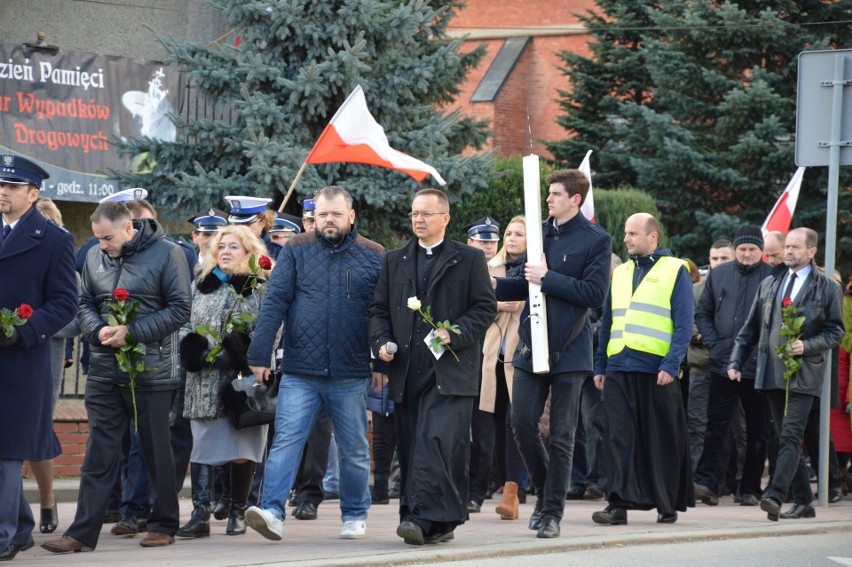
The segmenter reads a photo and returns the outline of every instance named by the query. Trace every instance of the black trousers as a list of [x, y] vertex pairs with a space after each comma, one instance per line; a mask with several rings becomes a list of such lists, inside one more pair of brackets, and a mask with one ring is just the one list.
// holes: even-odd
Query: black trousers
[[296, 492], [296, 500], [299, 504], [307, 502], [318, 506], [325, 498], [322, 482], [328, 465], [328, 457], [331, 435], [333, 427], [331, 418], [325, 408], [322, 406], [307, 438], [302, 460], [294, 485]]
[[575, 491], [582, 491], [591, 486], [599, 487], [602, 482], [602, 452], [605, 428], [605, 419], [603, 393], [596, 388], [591, 374], [584, 380], [581, 393], [580, 412], [575, 440], [574, 457], [573, 456], [570, 490]]
[[[97, 545], [112, 488], [118, 476], [122, 442], [133, 415], [130, 389], [89, 379], [86, 384], [85, 403], [89, 420], [89, 436], [79, 489], [76, 516], [65, 534], [93, 548]], [[174, 459], [170, 442], [169, 419], [173, 391], [147, 391], [143, 388], [137, 388], [136, 395], [139, 434], [148, 475], [153, 506], [148, 521], [148, 530], [174, 535], [179, 527], [179, 508], [176, 488]]]
[[390, 476], [391, 465], [396, 447], [396, 440], [393, 414], [386, 416], [380, 413], [373, 412], [372, 416], [373, 434], [373, 450], [374, 478], [376, 482], [383, 481], [387, 483]]
[[785, 502], [791, 488], [795, 504], [810, 504], [814, 498], [807, 469], [801, 456], [804, 433], [812, 406], [819, 398], [790, 391], [786, 417], [785, 414], [785, 390], [765, 390], [779, 441], [779, 447], [775, 470], [771, 483], [764, 492], [764, 497], [770, 497], [781, 503]]
[[185, 386], [183, 385], [175, 391], [170, 416], [170, 422], [171, 444], [175, 462], [176, 474], [176, 488], [179, 493], [183, 488], [188, 467], [193, 443], [190, 420], [184, 417]]
[[[579, 413], [581, 389], [587, 373], [582, 372], [536, 375], [516, 368], [513, 383], [512, 408], [512, 423], [516, 441], [537, 493], [545, 495], [541, 514], [561, 520], [570, 481], [575, 435]], [[546, 449], [539, 432], [539, 422], [549, 393], [551, 397], [550, 408], [550, 435]]]
[[479, 403], [478, 397], [473, 400], [474, 408], [471, 429], [470, 476], [470, 492], [469, 499], [481, 505], [484, 501], [492, 471], [494, 459], [495, 428], [494, 423], [494, 414], [478, 409]]
[[[721, 492], [721, 484], [725, 477], [728, 460], [725, 456], [725, 447], [727, 443], [731, 419], [738, 410], [738, 402], [742, 404], [746, 421], [746, 452], [740, 487], [741, 494], [751, 494], [759, 498], [762, 494], [761, 483], [766, 458], [769, 435], [769, 411], [763, 391], [755, 389], [753, 380], [732, 381], [726, 376], [711, 372], [707, 416], [703, 450], [695, 472], [695, 482], [709, 488], [718, 496]], [[736, 452], [736, 448], [732, 445], [731, 450]]]

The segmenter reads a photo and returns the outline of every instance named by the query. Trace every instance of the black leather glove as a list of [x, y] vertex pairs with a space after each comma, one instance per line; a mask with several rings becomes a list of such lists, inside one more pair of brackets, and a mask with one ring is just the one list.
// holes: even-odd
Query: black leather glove
[[9, 347], [14, 345], [18, 343], [20, 339], [20, 335], [17, 329], [13, 326], [11, 335], [7, 337], [4, 332], [0, 329], [0, 347]]
[[246, 375], [251, 373], [247, 363], [247, 351], [251, 341], [249, 335], [243, 332], [236, 332], [226, 335], [222, 340], [222, 345], [224, 350], [230, 358], [231, 366], [233, 369]]
[[207, 338], [197, 333], [188, 333], [181, 341], [180, 346], [180, 361], [182, 368], [188, 372], [198, 372], [204, 368], [209, 366], [205, 359], [206, 353], [209, 351]]

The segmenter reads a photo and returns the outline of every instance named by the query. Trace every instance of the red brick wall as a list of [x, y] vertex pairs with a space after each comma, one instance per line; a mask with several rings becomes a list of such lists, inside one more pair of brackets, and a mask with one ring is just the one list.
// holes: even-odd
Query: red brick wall
[[[479, 119], [489, 120], [492, 130], [492, 136], [486, 149], [498, 148], [498, 155], [526, 155], [530, 153], [530, 138], [527, 115], [528, 108], [533, 141], [532, 150], [539, 155], [551, 157], [540, 140], [551, 141], [564, 138], [567, 132], [555, 121], [561, 112], [558, 102], [559, 90], [570, 91], [569, 78], [563, 74], [559, 52], [568, 51], [589, 55], [589, 35], [566, 35], [557, 36], [534, 36], [510, 75], [494, 102], [471, 103], [470, 99], [503, 44], [503, 39], [466, 41], [461, 48], [464, 53], [482, 44], [488, 51], [477, 68], [471, 71], [461, 87], [457, 102], [464, 112]], [[557, 3], [541, 1], [503, 0], [469, 0], [466, 6], [452, 22], [451, 31], [472, 32], [479, 28], [545, 27], [579, 23], [574, 14], [594, 7], [594, 0], [577, 0]], [[535, 28], [528, 31], [533, 36]]]
[[451, 29], [466, 28], [492, 28], [548, 26], [556, 26], [564, 24], [577, 23], [576, 13], [583, 13], [595, 7], [595, 0], [562, 0], [558, 1], [548, 0], [466, 0], [466, 6], [451, 20]]

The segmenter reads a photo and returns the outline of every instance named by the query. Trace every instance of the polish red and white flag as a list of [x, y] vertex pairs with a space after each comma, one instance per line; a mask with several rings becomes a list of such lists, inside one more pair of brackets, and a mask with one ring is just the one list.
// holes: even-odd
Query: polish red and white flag
[[383, 127], [375, 120], [369, 111], [363, 91], [359, 84], [340, 107], [313, 147], [306, 160], [311, 164], [341, 162], [358, 163], [378, 166], [406, 173], [418, 181], [423, 181], [429, 174], [441, 185], [446, 185], [445, 181], [433, 167], [413, 157], [392, 148], [389, 143]]
[[595, 223], [595, 212], [593, 195], [592, 178], [590, 166], [590, 157], [593, 151], [590, 148], [587, 152], [578, 169], [586, 175], [589, 180], [589, 189], [584, 202], [580, 209], [583, 215], [590, 221]]
[[779, 231], [785, 234], [789, 231], [791, 223], [795, 210], [805, 170], [805, 167], [799, 167], [788, 184], [786, 188], [777, 201], [761, 227], [764, 237], [768, 232]]

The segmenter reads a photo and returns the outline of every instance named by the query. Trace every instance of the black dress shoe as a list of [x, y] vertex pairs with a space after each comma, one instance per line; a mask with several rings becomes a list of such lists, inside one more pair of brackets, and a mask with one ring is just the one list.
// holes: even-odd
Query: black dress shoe
[[429, 535], [424, 537], [423, 543], [428, 545], [431, 544], [436, 544], [450, 541], [454, 539], [454, 533], [452, 529], [448, 531], [442, 532]]
[[659, 513], [657, 519], [657, 523], [666, 524], [673, 524], [678, 520], [678, 515], [676, 511], [669, 513]]
[[627, 525], [627, 513], [626, 509], [611, 505], [609, 505], [604, 510], [593, 513], [592, 518], [595, 523], [603, 525]]
[[601, 500], [605, 495], [599, 488], [593, 485], [589, 485], [586, 489], [583, 495], [583, 499], [592, 501], [597, 500]]
[[582, 500], [585, 493], [585, 489], [581, 488], [575, 490], [573, 489], [566, 493], [566, 500]]
[[769, 497], [763, 497], [760, 501], [760, 506], [761, 510], [767, 512], [767, 518], [771, 521], [778, 521], [780, 513], [781, 504], [773, 498]]
[[550, 516], [547, 516], [542, 518], [542, 524], [536, 535], [537, 538], [547, 538], [545, 539], [555, 538], [560, 536], [560, 526], [558, 520]]
[[740, 502], [739, 502], [741, 506], [758, 506], [759, 502], [758, 498], [754, 494], [746, 493], [741, 496]]
[[540, 529], [542, 524], [541, 512], [543, 507], [543, 497], [539, 497], [535, 505], [534, 510], [530, 518], [529, 524], [528, 526], [530, 530], [536, 531]]
[[785, 519], [815, 518], [815, 509], [809, 504], [795, 504], [785, 512], [780, 514], [780, 518]]
[[39, 528], [41, 533], [53, 533], [56, 529], [58, 525], [58, 509], [56, 504], [50, 508], [40, 508], [40, 524]]
[[0, 555], [0, 561], [10, 561], [14, 559], [19, 552], [26, 551], [34, 546], [34, 542], [32, 540], [27, 543], [19, 545], [17, 544], [10, 544]]
[[399, 525], [396, 531], [397, 535], [402, 538], [406, 544], [420, 546], [424, 545], [425, 539], [422, 530], [417, 524], [409, 520], [403, 520]]
[[303, 502], [293, 513], [294, 517], [300, 520], [317, 520], [317, 507], [315, 504], [308, 502]]
[[694, 490], [695, 498], [705, 504], [711, 506], [717, 506], [719, 503], [719, 497], [708, 487], [698, 483], [694, 483]]
[[828, 503], [837, 503], [841, 501], [843, 496], [841, 488], [830, 488], [828, 495]]
[[116, 524], [111, 528], [110, 533], [114, 535], [125, 536], [138, 534], [140, 531], [137, 518], [130, 516], [122, 516]]
[[468, 502], [467, 507], [467, 511], [470, 513], [479, 513], [481, 510], [481, 504], [476, 502], [472, 500]]

